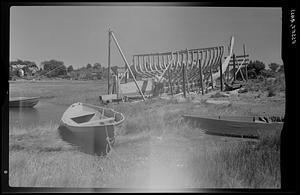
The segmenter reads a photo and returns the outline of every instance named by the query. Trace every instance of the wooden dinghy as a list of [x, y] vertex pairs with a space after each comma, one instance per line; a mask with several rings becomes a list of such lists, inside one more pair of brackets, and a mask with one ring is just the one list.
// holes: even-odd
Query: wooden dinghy
[[13, 97], [9, 99], [9, 107], [32, 107], [36, 105], [39, 101], [39, 97]]
[[61, 125], [65, 127], [79, 137], [83, 139], [88, 139], [89, 142], [92, 141], [98, 146], [103, 147], [107, 147], [107, 137], [109, 137], [110, 144], [114, 142], [114, 127], [121, 125], [125, 118], [122, 113], [117, 112], [112, 109], [100, 107], [93, 105], [88, 104], [79, 102], [73, 104], [66, 110], [62, 116], [61, 121]]
[[262, 117], [253, 117], [231, 116], [224, 116], [206, 117], [194, 115], [183, 115], [184, 121], [190, 125], [195, 128], [199, 128], [208, 134], [228, 136], [236, 137], [251, 138], [258, 138], [263, 135], [267, 135], [275, 132], [276, 131], [281, 131], [283, 127], [283, 122], [272, 122], [272, 118]]

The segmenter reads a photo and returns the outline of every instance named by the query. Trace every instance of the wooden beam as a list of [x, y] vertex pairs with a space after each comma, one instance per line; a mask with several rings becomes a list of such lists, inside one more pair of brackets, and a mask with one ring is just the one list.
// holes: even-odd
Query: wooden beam
[[220, 79], [221, 91], [223, 91], [223, 78], [222, 69], [222, 65], [221, 61], [222, 61], [220, 57], [218, 64], [219, 62], [220, 70]]
[[[246, 83], [248, 80], [248, 75], [247, 64], [245, 69], [246, 79]], [[243, 48], [244, 54], [244, 57], [246, 52], [245, 51], [245, 44], [243, 44]]]
[[110, 94], [110, 52], [111, 38], [111, 31], [109, 28], [109, 35], [108, 33], [109, 37], [108, 50], [108, 94]]
[[233, 78], [235, 82], [236, 80], [236, 71], [235, 62], [236, 58], [235, 60], [235, 54], [233, 54]]
[[128, 80], [127, 76], [128, 78], [128, 69], [125, 63], [125, 83], [129, 82], [128, 81], [127, 78]]
[[230, 69], [228, 64], [227, 69], [227, 84], [229, 81]]
[[185, 68], [186, 68], [184, 63], [183, 60], [183, 53], [180, 55], [182, 55], [181, 64], [183, 66], [182, 69], [183, 85], [182, 84], [183, 94], [186, 99], [186, 85], [185, 81], [186, 83], [185, 76]]
[[143, 93], [138, 85], [134, 75], [124, 55], [115, 37], [113, 32], [111, 32], [112, 37], [115, 43], [116, 44], [120, 54], [121, 54], [121, 55], [123, 59], [126, 64], [126, 65], [130, 72], [132, 76], [137, 88], [138, 88], [138, 90], [144, 101], [145, 101], [145, 98]]
[[186, 89], [189, 94], [190, 89], [189, 91], [188, 79], [188, 76], [187, 71], [189, 70], [187, 70], [189, 66], [188, 62], [189, 58], [189, 52], [187, 48], [186, 51], [186, 65], [184, 75], [185, 73], [185, 77], [187, 84], [186, 88], [188, 89]]
[[202, 67], [201, 63], [201, 59], [197, 60], [199, 61], [199, 65], [200, 77], [200, 83], [202, 94], [203, 95], [204, 95], [204, 91], [203, 78]]
[[[240, 62], [245, 61], [246, 62], [251, 61], [247, 58], [245, 59], [243, 58], [238, 58], [240, 59], [235, 58], [236, 63], [237, 62]], [[232, 64], [233, 62], [232, 58], [229, 63]]]
[[[209, 67], [209, 72], [211, 80], [212, 88], [213, 90], [213, 79], [212, 68], [212, 64], [210, 64]], [[211, 61], [210, 60], [210, 62], [211, 62]]]
[[[236, 55], [235, 58], [237, 59], [242, 58], [249, 57], [249, 54], [246, 55], [246, 54], [242, 55]], [[226, 58], [226, 57], [227, 56], [223, 57]]]
[[169, 69], [167, 69], [168, 73], [169, 86], [170, 88], [171, 94], [173, 97], [173, 89], [171, 81], [171, 73]]

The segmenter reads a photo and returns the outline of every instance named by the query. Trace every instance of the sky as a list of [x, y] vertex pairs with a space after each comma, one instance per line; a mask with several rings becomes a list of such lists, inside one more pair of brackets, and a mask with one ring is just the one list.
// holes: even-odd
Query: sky
[[[63, 61], [66, 66], [72, 65], [77, 68], [98, 62], [106, 67], [108, 63], [108, 30], [112, 29], [129, 64], [132, 60], [132, 55], [136, 54], [174, 51], [189, 48], [201, 48], [219, 46], [229, 46], [230, 36], [235, 36], [234, 52], [237, 56], [243, 54], [243, 43], [246, 48], [246, 53], [250, 55], [250, 60], [260, 60], [267, 65], [274, 62], [282, 65], [281, 54], [282, 12], [281, 8], [221, 7], [171, 6], [15, 6], [10, 8], [10, 61], [19, 59], [33, 61], [39, 66], [41, 62], [53, 59]], [[121, 67], [125, 64], [112, 40], [111, 47], [111, 65]]]

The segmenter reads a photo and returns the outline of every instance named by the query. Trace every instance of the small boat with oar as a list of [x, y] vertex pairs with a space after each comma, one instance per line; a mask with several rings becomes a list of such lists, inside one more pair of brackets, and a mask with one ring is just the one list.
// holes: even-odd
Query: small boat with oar
[[276, 116], [271, 117], [255, 116], [209, 116], [211, 117], [195, 115], [187, 114], [183, 115], [184, 122], [186, 122], [192, 127], [201, 129], [203, 131], [208, 134], [227, 136], [233, 137], [254, 138], [258, 139], [263, 135], [267, 135], [273, 133], [276, 131], [281, 131], [283, 127], [283, 118]]
[[61, 126], [65, 127], [79, 138], [85, 139], [89, 142], [93, 142], [95, 145], [95, 147], [107, 147], [107, 144], [113, 144], [115, 139], [114, 136], [114, 127], [121, 125], [125, 119], [124, 114], [114, 111], [113, 109], [100, 107], [93, 105], [85, 103], [78, 102], [71, 105], [63, 114], [61, 120]]
[[11, 97], [9, 100], [9, 107], [32, 107], [36, 105], [39, 101], [39, 97]]

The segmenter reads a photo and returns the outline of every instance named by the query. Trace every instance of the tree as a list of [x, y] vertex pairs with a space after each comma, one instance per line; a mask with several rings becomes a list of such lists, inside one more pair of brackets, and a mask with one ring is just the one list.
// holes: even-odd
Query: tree
[[88, 63], [86, 67], [88, 69], [92, 68], [92, 65]]
[[248, 70], [253, 71], [255, 72], [258, 77], [261, 73], [261, 71], [265, 69], [265, 64], [262, 62], [257, 60], [255, 61], [250, 61], [248, 65]]
[[280, 65], [280, 69], [279, 67], [278, 72], [284, 72], [284, 65]]
[[74, 70], [72, 65], [70, 65], [69, 67], [68, 65], [67, 72], [72, 72]]
[[29, 61], [25, 61], [18, 59], [16, 61], [12, 61], [11, 60], [10, 65], [24, 65], [28, 66], [29, 69], [29, 67], [34, 68], [38, 68], [35, 62]]
[[277, 70], [280, 65], [276, 63], [273, 63], [269, 64], [269, 67], [273, 72], [277, 72]]
[[93, 68], [96, 69], [101, 69], [101, 64], [99, 63], [94, 63], [94, 64]]
[[66, 68], [64, 64], [64, 62], [55, 60], [52, 60], [48, 61], [44, 61], [40, 64], [42, 65], [45, 72], [45, 75], [49, 77], [55, 77], [59, 75], [66, 75], [67, 71], [66, 73]]

